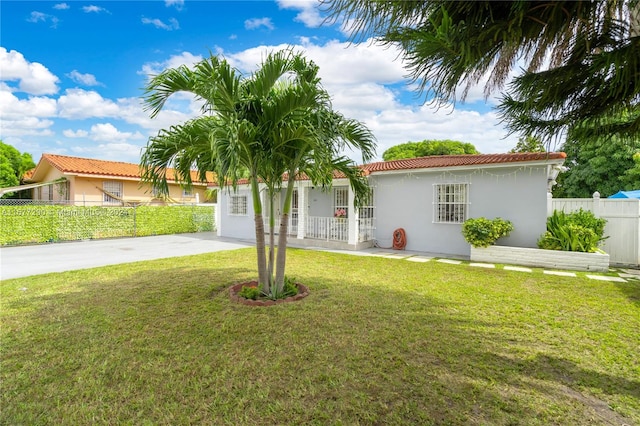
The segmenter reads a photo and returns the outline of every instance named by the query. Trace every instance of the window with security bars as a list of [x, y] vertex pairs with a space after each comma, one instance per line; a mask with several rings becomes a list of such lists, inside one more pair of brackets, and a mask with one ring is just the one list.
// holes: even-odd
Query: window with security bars
[[373, 219], [375, 211], [374, 210], [374, 195], [373, 188], [370, 187], [368, 195], [363, 199], [363, 205], [359, 208], [358, 212], [359, 216], [359, 219]]
[[123, 195], [123, 187], [122, 182], [112, 181], [103, 181], [103, 204], [108, 205], [120, 205]]
[[228, 212], [229, 215], [237, 215], [242, 216], [247, 215], [247, 195], [229, 195]]
[[464, 183], [457, 183], [453, 184], [434, 184], [434, 223], [461, 223], [466, 220], [468, 207], [468, 184]]
[[348, 203], [348, 187], [335, 187], [334, 190], [334, 217], [343, 218], [348, 217]]

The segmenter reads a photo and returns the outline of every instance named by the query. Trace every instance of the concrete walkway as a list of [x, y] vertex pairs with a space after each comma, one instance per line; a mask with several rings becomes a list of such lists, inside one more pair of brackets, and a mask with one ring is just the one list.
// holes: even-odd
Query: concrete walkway
[[[141, 261], [208, 253], [225, 250], [231, 250], [255, 246], [254, 242], [250, 241], [218, 237], [212, 232], [195, 233], [119, 239], [95, 240], [0, 248], [0, 280], [23, 277], [53, 272], [60, 272]], [[357, 251], [330, 250], [311, 247], [299, 247], [306, 249], [328, 251], [361, 256], [376, 256], [414, 262], [424, 262], [435, 261], [448, 264], [462, 264], [463, 260], [448, 258], [444, 255], [390, 250], [374, 248]], [[590, 279], [623, 282], [630, 280], [640, 280], [640, 270], [617, 270], [615, 276], [596, 274], [585, 274]], [[577, 277], [576, 272], [545, 270], [543, 274]], [[503, 269], [525, 273], [532, 273], [534, 269], [507, 265]], [[495, 264], [466, 262], [469, 267], [496, 268]], [[296, 247], [295, 240], [289, 242], [289, 247]]]
[[251, 242], [218, 238], [213, 232], [196, 233], [129, 238], [81, 241], [0, 248], [0, 280], [23, 277], [53, 272], [60, 272], [133, 262], [230, 250], [253, 246]]

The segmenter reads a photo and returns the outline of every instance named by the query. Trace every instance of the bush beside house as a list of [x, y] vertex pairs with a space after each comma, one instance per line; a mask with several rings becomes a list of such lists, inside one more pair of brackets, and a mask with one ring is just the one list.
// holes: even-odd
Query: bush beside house
[[547, 219], [547, 230], [538, 242], [540, 249], [520, 247], [497, 246], [493, 245], [499, 237], [506, 236], [513, 228], [509, 221], [498, 219], [490, 220], [483, 218], [468, 219], [463, 225], [462, 234], [471, 245], [470, 260], [480, 262], [488, 262], [561, 269], [607, 272], [609, 267], [609, 256], [597, 248], [598, 244], [605, 238], [603, 234], [606, 220], [596, 218], [591, 212], [580, 210], [581, 211], [569, 214], [556, 211]]
[[513, 229], [513, 225], [510, 221], [499, 218], [491, 220], [483, 217], [467, 219], [462, 226], [462, 233], [466, 241], [470, 243], [473, 247], [487, 247], [494, 244], [499, 238], [507, 236]]

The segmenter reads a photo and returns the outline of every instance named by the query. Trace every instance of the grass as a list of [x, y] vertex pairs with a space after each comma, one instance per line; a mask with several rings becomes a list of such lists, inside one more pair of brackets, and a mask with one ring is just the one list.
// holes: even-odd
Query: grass
[[213, 425], [334, 424], [357, 425], [392, 424], [531, 425], [640, 424], [640, 285], [572, 278], [443, 264], [436, 262], [421, 263], [290, 249], [288, 260], [288, 274], [310, 287], [311, 295], [299, 302], [265, 308], [248, 307], [230, 302], [226, 287], [255, 278], [255, 253], [248, 249], [3, 281], [0, 285], [0, 380], [0, 424], [15, 425], [137, 424], [144, 425], [209, 424]]

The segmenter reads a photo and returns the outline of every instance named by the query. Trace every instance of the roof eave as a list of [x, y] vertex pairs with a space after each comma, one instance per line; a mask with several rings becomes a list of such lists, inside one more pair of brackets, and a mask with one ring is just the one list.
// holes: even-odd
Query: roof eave
[[398, 174], [415, 173], [423, 173], [449, 171], [474, 170], [481, 168], [484, 169], [492, 168], [523, 167], [558, 165], [562, 165], [566, 159], [544, 159], [546, 160], [523, 161], [503, 163], [492, 163], [438, 167], [406, 168], [393, 170], [377, 171], [369, 171], [369, 176]]

